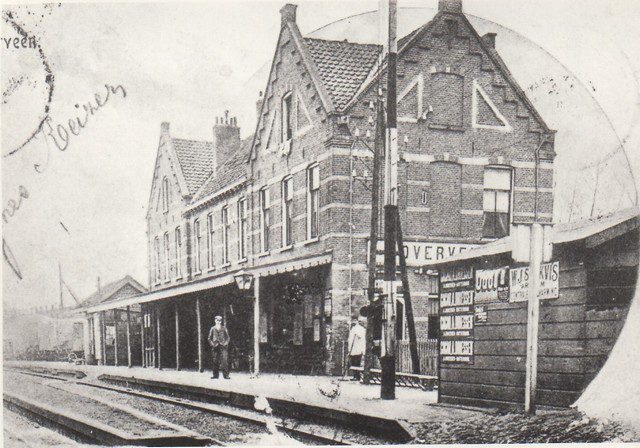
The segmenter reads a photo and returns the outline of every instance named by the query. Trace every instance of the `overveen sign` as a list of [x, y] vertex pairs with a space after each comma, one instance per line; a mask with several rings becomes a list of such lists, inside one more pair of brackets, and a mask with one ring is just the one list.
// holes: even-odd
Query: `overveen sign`
[[[426, 262], [441, 261], [464, 252], [480, 245], [474, 244], [416, 241], [404, 241], [403, 247], [407, 266], [423, 266]], [[379, 240], [377, 244], [376, 265], [383, 265], [384, 261], [384, 240]]]

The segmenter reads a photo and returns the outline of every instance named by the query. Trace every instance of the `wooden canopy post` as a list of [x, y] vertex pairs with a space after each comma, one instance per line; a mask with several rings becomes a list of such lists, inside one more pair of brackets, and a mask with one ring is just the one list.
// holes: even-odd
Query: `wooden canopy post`
[[100, 314], [100, 325], [101, 347], [101, 359], [102, 365], [106, 365], [106, 334], [105, 322], [106, 314], [103, 310]]
[[130, 368], [132, 367], [132, 363], [131, 340], [131, 333], [130, 310], [130, 306], [127, 306], [126, 309], [127, 324], [126, 328], [127, 348], [127, 355], [128, 367]]
[[161, 327], [160, 320], [161, 310], [159, 304], [156, 309], [156, 337], [157, 359], [157, 366], [159, 370], [162, 370], [161, 357]]
[[116, 309], [113, 310], [114, 324], [114, 366], [118, 366], [119, 365], [118, 360], [118, 324], [117, 326], [119, 316]]
[[181, 370], [180, 359], [180, 348], [179, 325], [179, 311], [178, 302], [175, 302], [174, 305], [175, 327], [175, 340], [176, 362], [176, 370]]
[[197, 328], [197, 334], [198, 342], [197, 340], [198, 356], [198, 372], [204, 372], [203, 365], [203, 344], [202, 325], [201, 306], [201, 302], [199, 296], [196, 300], [196, 306]]
[[141, 329], [141, 356], [142, 354], [141, 363], [143, 368], [147, 367], [146, 353], [145, 336], [145, 331], [146, 313], [144, 313], [141, 307], [142, 320]]
[[259, 374], [260, 368], [260, 277], [256, 276], [254, 280], [254, 340], [253, 349], [254, 355], [253, 366], [254, 374]]

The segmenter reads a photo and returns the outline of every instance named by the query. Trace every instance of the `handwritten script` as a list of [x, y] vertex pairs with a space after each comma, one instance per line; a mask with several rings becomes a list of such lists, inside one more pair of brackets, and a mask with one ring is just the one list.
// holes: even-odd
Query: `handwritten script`
[[[68, 119], [65, 125], [53, 123], [50, 116], [46, 115], [39, 130], [33, 136], [42, 133], [46, 142], [49, 138], [60, 151], [66, 151], [73, 137], [80, 135], [81, 131], [87, 126], [91, 118], [103, 107], [107, 104], [112, 96], [120, 96], [125, 99], [128, 94], [122, 85], [113, 86], [109, 84], [105, 84], [106, 93], [96, 93], [93, 98], [94, 102], [90, 101], [84, 104], [75, 104], [75, 108], [85, 112], [73, 118]], [[26, 186], [20, 185], [18, 189], [18, 198], [9, 200], [2, 213], [2, 218], [5, 223], [9, 223], [11, 219], [19, 210], [24, 200], [30, 196]], [[19, 280], [23, 278], [18, 262], [4, 236], [2, 242], [3, 257]], [[35, 163], [34, 168], [38, 174], [44, 171], [41, 164]]]

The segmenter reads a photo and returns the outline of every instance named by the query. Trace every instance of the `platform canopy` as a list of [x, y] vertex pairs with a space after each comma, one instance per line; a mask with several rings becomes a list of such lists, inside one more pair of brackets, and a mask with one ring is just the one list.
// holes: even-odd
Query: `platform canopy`
[[[177, 286], [128, 297], [123, 299], [84, 308], [85, 313], [92, 313], [134, 305], [152, 302], [178, 296], [207, 290], [235, 283], [234, 275], [242, 269], [238, 269], [210, 278], [194, 282], [190, 282]], [[332, 257], [331, 253], [323, 254], [257, 266], [244, 268], [244, 271], [257, 277], [264, 277], [331, 263]]]

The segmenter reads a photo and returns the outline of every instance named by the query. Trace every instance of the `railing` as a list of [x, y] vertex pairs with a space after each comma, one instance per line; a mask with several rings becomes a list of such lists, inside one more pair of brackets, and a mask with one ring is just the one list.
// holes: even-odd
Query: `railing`
[[[438, 342], [436, 339], [430, 339], [426, 340], [417, 340], [418, 355], [420, 363], [420, 369], [419, 374], [433, 376], [437, 376], [438, 372], [438, 354], [437, 350]], [[408, 340], [400, 340], [396, 342], [396, 371], [400, 373], [413, 373], [409, 342]], [[343, 366], [349, 366], [347, 341], [345, 341], [342, 346], [343, 360]], [[374, 357], [374, 368], [380, 369], [378, 357]]]

